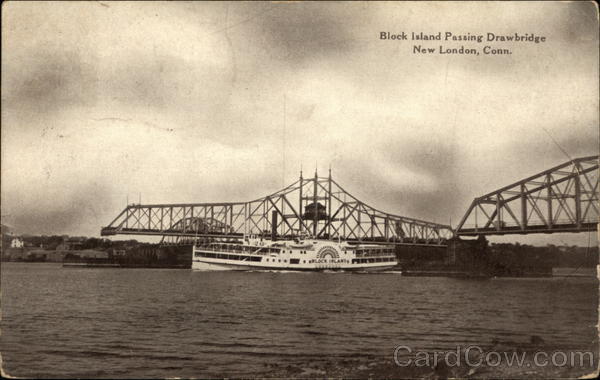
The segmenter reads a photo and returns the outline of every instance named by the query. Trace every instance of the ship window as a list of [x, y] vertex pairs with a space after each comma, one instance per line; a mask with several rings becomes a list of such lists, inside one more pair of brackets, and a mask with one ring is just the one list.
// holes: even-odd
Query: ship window
[[299, 261], [301, 260], [297, 259], [290, 259], [290, 264], [299, 264]]
[[278, 259], [278, 262], [281, 262], [281, 259]]
[[303, 263], [306, 263], [306, 260], [303, 260]]

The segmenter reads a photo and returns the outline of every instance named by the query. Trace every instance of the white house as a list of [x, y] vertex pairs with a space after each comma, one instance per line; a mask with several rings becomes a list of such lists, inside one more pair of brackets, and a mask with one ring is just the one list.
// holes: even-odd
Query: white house
[[22, 239], [20, 238], [13, 238], [11, 242], [10, 248], [22, 248], [24, 247], [24, 243]]

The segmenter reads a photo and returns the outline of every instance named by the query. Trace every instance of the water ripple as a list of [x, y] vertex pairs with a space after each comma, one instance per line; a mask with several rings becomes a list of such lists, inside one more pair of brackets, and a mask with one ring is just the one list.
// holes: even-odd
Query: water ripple
[[306, 369], [308, 363], [324, 363], [381, 358], [389, 359], [397, 345], [443, 350], [466, 344], [490, 345], [494, 340], [527, 344], [534, 333], [551, 346], [587, 349], [595, 342], [598, 301], [598, 284], [595, 280], [505, 279], [481, 281], [445, 278], [403, 277], [398, 274], [358, 276], [348, 273], [337, 274], [321, 273], [286, 274], [267, 272], [239, 273], [194, 273], [184, 270], [103, 269], [99, 270], [74, 270], [51, 264], [2, 263], [2, 334], [0, 338], [4, 369], [10, 375], [27, 377], [220, 377], [225, 373], [248, 377], [268, 373], [269, 367], [283, 364]]

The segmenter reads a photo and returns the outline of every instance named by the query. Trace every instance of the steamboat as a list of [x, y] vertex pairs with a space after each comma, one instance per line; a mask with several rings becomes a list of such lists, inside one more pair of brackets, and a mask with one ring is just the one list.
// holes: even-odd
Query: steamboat
[[271, 240], [253, 236], [247, 236], [240, 242], [212, 242], [194, 245], [193, 250], [192, 269], [202, 271], [247, 270], [300, 271], [322, 271], [326, 270], [341, 271], [377, 271], [390, 269], [397, 265], [397, 259], [393, 247], [389, 246], [360, 244], [356, 245], [341, 241], [310, 239], [278, 240]]

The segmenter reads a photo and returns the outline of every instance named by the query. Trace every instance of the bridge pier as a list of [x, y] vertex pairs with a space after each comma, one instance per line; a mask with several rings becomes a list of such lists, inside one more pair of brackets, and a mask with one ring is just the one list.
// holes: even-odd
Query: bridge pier
[[457, 266], [469, 269], [481, 268], [481, 263], [485, 262], [485, 256], [488, 250], [489, 241], [482, 235], [475, 239], [463, 239], [456, 237], [448, 241], [447, 252], [447, 259], [446, 263], [451, 266]]

